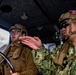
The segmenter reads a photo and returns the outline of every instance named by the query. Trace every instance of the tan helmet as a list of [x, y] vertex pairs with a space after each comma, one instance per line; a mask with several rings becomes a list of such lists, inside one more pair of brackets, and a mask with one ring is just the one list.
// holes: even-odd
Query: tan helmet
[[59, 22], [69, 19], [72, 19], [75, 23], [76, 21], [76, 10], [69, 10], [69, 11], [61, 15], [59, 19]]
[[9, 31], [13, 29], [20, 29], [22, 33], [23, 32], [26, 32], [27, 33], [26, 27], [20, 24], [14, 24], [16, 25], [12, 26], [11, 27], [9, 30]]

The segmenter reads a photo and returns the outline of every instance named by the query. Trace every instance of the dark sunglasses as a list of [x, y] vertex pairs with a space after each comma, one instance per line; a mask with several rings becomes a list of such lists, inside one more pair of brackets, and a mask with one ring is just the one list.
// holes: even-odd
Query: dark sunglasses
[[60, 24], [60, 29], [65, 28], [71, 24], [67, 22], [64, 22]]

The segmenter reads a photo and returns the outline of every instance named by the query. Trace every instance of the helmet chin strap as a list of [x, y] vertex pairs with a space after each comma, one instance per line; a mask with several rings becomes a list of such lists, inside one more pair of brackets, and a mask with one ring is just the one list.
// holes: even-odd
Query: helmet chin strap
[[69, 39], [70, 36], [76, 34], [76, 31], [72, 32], [70, 32], [70, 34], [65, 37], [65, 39]]
[[75, 31], [73, 32], [72, 32], [68, 35], [64, 38], [66, 39], [69, 39], [70, 36], [76, 34], [76, 31]]
[[76, 34], [76, 31], [72, 32], [69, 34], [72, 35]]

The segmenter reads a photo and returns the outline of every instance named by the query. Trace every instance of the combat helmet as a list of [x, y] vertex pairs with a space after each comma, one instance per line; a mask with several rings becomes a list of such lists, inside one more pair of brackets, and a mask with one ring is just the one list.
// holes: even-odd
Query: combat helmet
[[70, 19], [74, 22], [76, 22], [76, 10], [69, 10], [69, 11], [61, 15], [59, 19], [59, 22], [63, 22], [62, 21]]

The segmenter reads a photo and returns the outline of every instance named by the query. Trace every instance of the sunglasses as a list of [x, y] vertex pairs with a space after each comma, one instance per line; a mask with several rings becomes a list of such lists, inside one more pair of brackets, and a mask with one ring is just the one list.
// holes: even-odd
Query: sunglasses
[[64, 22], [60, 24], [60, 29], [65, 28], [71, 24], [67, 22]]
[[22, 31], [19, 29], [12, 29], [10, 32], [10, 34], [19, 34], [17, 33]]

